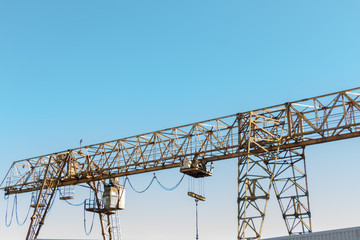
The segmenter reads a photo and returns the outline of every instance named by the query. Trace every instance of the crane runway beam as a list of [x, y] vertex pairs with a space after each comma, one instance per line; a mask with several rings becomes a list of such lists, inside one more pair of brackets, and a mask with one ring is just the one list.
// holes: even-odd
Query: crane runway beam
[[[162, 166], [152, 167], [141, 169], [135, 171], [127, 172], [114, 173], [110, 175], [86, 176], [88, 177], [66, 180], [62, 180], [59, 184], [59, 186], [77, 185], [77, 184], [100, 180], [104, 179], [127, 176], [131, 175], [157, 171], [181, 167], [181, 163], [175, 163]], [[300, 142], [288, 144], [284, 144], [280, 146], [280, 149], [284, 149], [293, 148], [299, 146], [306, 146], [335, 141], [353, 138], [360, 137], [360, 131], [357, 132], [329, 137], [318, 139], [312, 139]], [[207, 158], [207, 162], [211, 162], [240, 157], [246, 155], [246, 152], [237, 152], [239, 153], [234, 153], [220, 156], [216, 156]], [[36, 191], [41, 189], [41, 186], [37, 186], [35, 187], [18, 190], [16, 188], [12, 189], [8, 187], [1, 188], [7, 191], [4, 193], [8, 195], [13, 194], [17, 194]], [[260, 150], [254, 150], [251, 152], [255, 154], [266, 151], [262, 149]], [[274, 147], [270, 147], [266, 149], [271, 152]]]

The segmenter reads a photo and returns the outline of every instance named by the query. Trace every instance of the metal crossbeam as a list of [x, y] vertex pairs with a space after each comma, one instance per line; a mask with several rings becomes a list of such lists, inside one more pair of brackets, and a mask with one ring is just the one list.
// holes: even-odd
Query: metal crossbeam
[[[59, 186], [71, 185], [109, 178], [179, 167], [181, 162], [186, 159], [192, 160], [196, 156], [211, 161], [220, 160], [247, 155], [247, 150], [241, 145], [247, 131], [239, 130], [238, 122], [248, 117], [250, 113], [264, 118], [264, 123], [271, 124], [271, 120], [265, 119], [276, 119], [284, 124], [283, 143], [280, 147], [282, 149], [308, 145], [360, 136], [360, 88], [349, 90], [261, 109], [172, 128], [87, 146], [19, 161], [13, 163], [0, 188], [5, 190], [7, 194], [12, 194], [40, 190], [43, 179], [43, 173], [46, 168], [46, 163], [50, 157], [60, 160], [62, 156], [71, 153], [73, 162], [63, 174]], [[260, 152], [264, 149], [250, 149], [251, 153]], [[276, 150], [269, 146], [269, 151]]]
[[[260, 115], [252, 113], [242, 117], [239, 123], [239, 133], [242, 133], [243, 137], [239, 139], [239, 149], [246, 149], [247, 154], [238, 158], [238, 239], [260, 239], [262, 227], [264, 222], [265, 215], [270, 194], [270, 189], [273, 182], [275, 169], [279, 153], [280, 146], [284, 141], [283, 136], [285, 123], [278, 119], [286, 112], [280, 112], [279, 115], [273, 116], [270, 114]], [[270, 146], [277, 150], [269, 151], [266, 149]], [[251, 152], [255, 150], [260, 150], [260, 152], [255, 154]]]
[[[48, 189], [82, 183], [92, 183], [110, 178], [180, 167], [184, 160], [201, 159], [202, 164], [209, 162], [239, 157], [239, 193], [238, 197], [239, 207], [239, 230], [238, 239], [259, 239], [271, 186], [274, 187], [289, 233], [311, 231], [310, 212], [306, 176], [305, 159], [301, 148], [310, 145], [351, 138], [360, 137], [360, 88], [348, 90], [306, 99], [195, 123], [115, 140], [14, 162], [0, 185], [7, 195]], [[47, 175], [48, 168], [60, 174], [56, 177], [56, 187], [49, 183], [51, 179]]]

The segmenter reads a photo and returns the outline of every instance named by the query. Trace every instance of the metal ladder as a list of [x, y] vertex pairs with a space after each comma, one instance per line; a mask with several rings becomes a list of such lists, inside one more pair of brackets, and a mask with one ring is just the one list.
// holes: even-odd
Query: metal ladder
[[116, 240], [120, 240], [122, 239], [121, 235], [121, 231], [120, 220], [119, 211], [115, 211], [115, 214], [112, 214], [111, 217], [111, 226], [113, 235], [113, 239]]
[[[38, 234], [38, 231], [43, 223], [45, 216], [46, 213], [50, 210], [51, 206], [51, 197], [54, 193], [53, 194], [54, 189], [48, 188], [49, 189], [44, 189], [44, 191], [38, 196], [39, 200], [38, 199], [39, 203], [37, 209], [34, 214], [33, 217], [34, 218], [33, 223], [31, 227], [30, 234], [30, 239], [36, 238]], [[36, 205], [34, 207], [36, 210]]]
[[70, 153], [68, 153], [66, 159], [59, 162], [56, 168], [50, 166], [52, 165], [53, 157], [51, 157], [48, 161], [46, 169], [44, 173], [44, 179], [41, 185], [41, 187], [36, 198], [36, 203], [34, 206], [34, 212], [31, 218], [31, 220], [27, 235], [26, 240], [35, 239], [37, 238], [42, 227], [44, 223], [45, 218], [51, 207], [60, 181], [60, 177], [62, 173], [66, 163], [70, 158]]

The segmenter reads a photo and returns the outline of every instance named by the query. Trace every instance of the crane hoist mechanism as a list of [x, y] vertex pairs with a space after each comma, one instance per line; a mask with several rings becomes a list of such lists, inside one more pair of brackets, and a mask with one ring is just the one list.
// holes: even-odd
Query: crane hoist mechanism
[[[195, 155], [193, 160], [191, 160], [185, 159], [182, 163], [180, 170], [183, 173], [190, 176], [189, 182], [190, 181], [194, 182], [194, 180], [190, 178], [195, 178], [195, 179], [207, 177], [212, 176], [213, 170], [213, 165], [212, 161], [209, 169], [208, 169], [206, 164], [207, 164], [206, 160], [202, 159], [199, 159], [197, 155]], [[196, 193], [196, 191], [193, 183], [189, 184], [189, 188], [188, 195], [189, 196], [195, 199], [196, 209], [196, 238], [194, 239], [198, 240], [199, 239], [198, 228], [198, 204], [199, 200], [201, 201], [205, 201], [205, 197], [203, 192], [204, 186], [203, 188], [204, 182], [205, 181], [201, 181], [199, 184], [198, 190], [203, 194]]]
[[[205, 196], [203, 196], [203, 188], [204, 183], [203, 178], [207, 177], [212, 176], [213, 170], [213, 165], [212, 161], [209, 169], [206, 164], [207, 164], [204, 160], [200, 160], [196, 157], [195, 156], [194, 160], [185, 160], [183, 161], [181, 166], [180, 171], [181, 172], [189, 176], [189, 184], [188, 195], [193, 198], [198, 200], [205, 201]], [[198, 185], [197, 190], [195, 186], [195, 185], [197, 184]], [[201, 180], [197, 182], [196, 184], [196, 179]], [[196, 191], [198, 191], [201, 193], [196, 193]]]
[[213, 168], [213, 164], [212, 162], [209, 170], [206, 165], [207, 164], [206, 160], [202, 159], [198, 159], [198, 158], [196, 155], [193, 160], [189, 160], [187, 159], [183, 160], [180, 170], [183, 173], [192, 177], [197, 178], [207, 177], [212, 175]]
[[[85, 209], [91, 211], [99, 216], [103, 239], [119, 239], [117, 212], [124, 208], [125, 195], [124, 186], [117, 183], [117, 178], [122, 177], [129, 181], [128, 176], [138, 174], [180, 167], [180, 172], [194, 179], [201, 179], [212, 175], [212, 168], [208, 164], [217, 161], [236, 158], [238, 173], [237, 218], [238, 222], [237, 239], [242, 240], [260, 239], [271, 190], [273, 188], [289, 235], [308, 233], [312, 231], [309, 191], [305, 158], [307, 146], [350, 138], [360, 137], [360, 87], [347, 90], [304, 99], [185, 125], [156, 131], [97, 144], [90, 145], [13, 162], [9, 170], [0, 185], [0, 190], [4, 190], [7, 200], [12, 195], [16, 204], [18, 194], [32, 192], [33, 199], [31, 206], [32, 213], [27, 234], [25, 239], [37, 239], [58, 191], [62, 200], [68, 201], [74, 198], [74, 186], [85, 184], [90, 188], [91, 197], [85, 201]], [[201, 201], [201, 194], [190, 190], [189, 195]], [[160, 184], [155, 175], [150, 184], [155, 180]]]
[[[195, 239], [198, 240], [199, 238], [199, 229], [198, 224], [199, 220], [198, 213], [198, 202], [200, 201], [204, 201], [206, 200], [205, 196], [204, 185], [204, 177], [200, 177], [202, 178], [197, 177], [189, 176], [189, 183], [188, 196], [194, 198], [195, 202], [195, 206], [196, 216], [195, 223], [196, 235]], [[208, 171], [212, 173], [213, 169], [213, 164], [211, 164], [210, 171]], [[205, 176], [209, 176], [211, 175], [207, 175]], [[194, 175], [198, 176], [197, 174]]]

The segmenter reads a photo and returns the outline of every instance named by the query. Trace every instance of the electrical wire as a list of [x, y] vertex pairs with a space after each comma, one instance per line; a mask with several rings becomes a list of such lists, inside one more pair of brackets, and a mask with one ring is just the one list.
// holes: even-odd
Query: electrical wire
[[[16, 219], [18, 225], [20, 226], [24, 225], [28, 218], [30, 213], [31, 206], [30, 205], [25, 218], [22, 222], [20, 222], [18, 214], [18, 206], [17, 195], [15, 195], [11, 213], [10, 221], [8, 220], [9, 210], [9, 196], [4, 195], [4, 199], [7, 200], [7, 206], [5, 218], [5, 223], [7, 227], [11, 226], [14, 214], [14, 210], [15, 211]], [[177, 184], [173, 187], [169, 188], [163, 185], [158, 179], [155, 174], [154, 175], [149, 184], [145, 189], [140, 191], [134, 188], [129, 178], [127, 177], [125, 178], [124, 185], [125, 186], [127, 182], [128, 182], [130, 186], [135, 192], [139, 193], [143, 193], [149, 189], [155, 180], [157, 181], [157, 182], [164, 190], [169, 191], [175, 190], [181, 183], [183, 181], [185, 174], [183, 175]], [[76, 204], [72, 203], [65, 199], [64, 199], [66, 203], [72, 206], [79, 206], [83, 205], [84, 207], [84, 229], [87, 236], [91, 233], [93, 228], [94, 222], [95, 213], [93, 214], [91, 226], [88, 232], [86, 225], [85, 202], [84, 200], [83, 202]], [[57, 189], [54, 197], [55, 199], [58, 192], [59, 192], [60, 196], [63, 197], [62, 192], [58, 189]], [[48, 214], [51, 210], [55, 201], [53, 198], [50, 206], [48, 212]]]
[[148, 190], [154, 181], [155, 177], [156, 179], [155, 174], [154, 176], [149, 184], [145, 189], [140, 191], [135, 189], [132, 184], [129, 178], [127, 176], [125, 180], [124, 187], [126, 184], [126, 182], [129, 182], [130, 187], [136, 192], [139, 193], [143, 193]]
[[14, 213], [15, 205], [15, 198], [14, 196], [14, 201], [13, 205], [12, 210], [10, 221], [9, 223], [8, 220], [8, 209], [9, 201], [9, 197], [5, 198], [7, 201], [7, 206], [6, 210], [5, 221], [6, 227], [10, 227], [12, 222]]
[[16, 219], [17, 223], [19, 226], [23, 226], [27, 220], [28, 219], [31, 207], [31, 204], [29, 204], [29, 207], [25, 218], [22, 223], [20, 223], [18, 215], [18, 207], [17, 196], [15, 196], [16, 211], [15, 209], [16, 213]]
[[162, 184], [160, 182], [154, 173], [154, 177], [158, 183], [164, 190], [169, 191], [175, 190], [181, 183], [183, 181], [185, 174], [183, 174], [183, 175], [179, 181], [174, 187], [168, 188], [166, 187]]
[[196, 206], [196, 240], [200, 239], [199, 238], [198, 231], [198, 201], [200, 200], [196, 199], [195, 198]]
[[89, 236], [91, 233], [93, 229], [94, 224], [95, 212], [93, 214], [91, 226], [89, 231], [87, 231], [86, 222], [86, 213], [85, 204], [84, 206], [84, 216], [83, 214], [84, 218], [84, 230], [86, 235]]
[[154, 172], [154, 175], [149, 184], [145, 189], [140, 191], [134, 188], [129, 178], [127, 177], [125, 178], [124, 185], [125, 186], [128, 181], [130, 186], [135, 192], [139, 193], [143, 193], [148, 190], [151, 186], [153, 183], [155, 179], [160, 186], [160, 187], [167, 191], [171, 191], [174, 190], [180, 185], [184, 178], [185, 174], [183, 174], [183, 175], [177, 184], [173, 187], [169, 188], [163, 185], [158, 179]]

